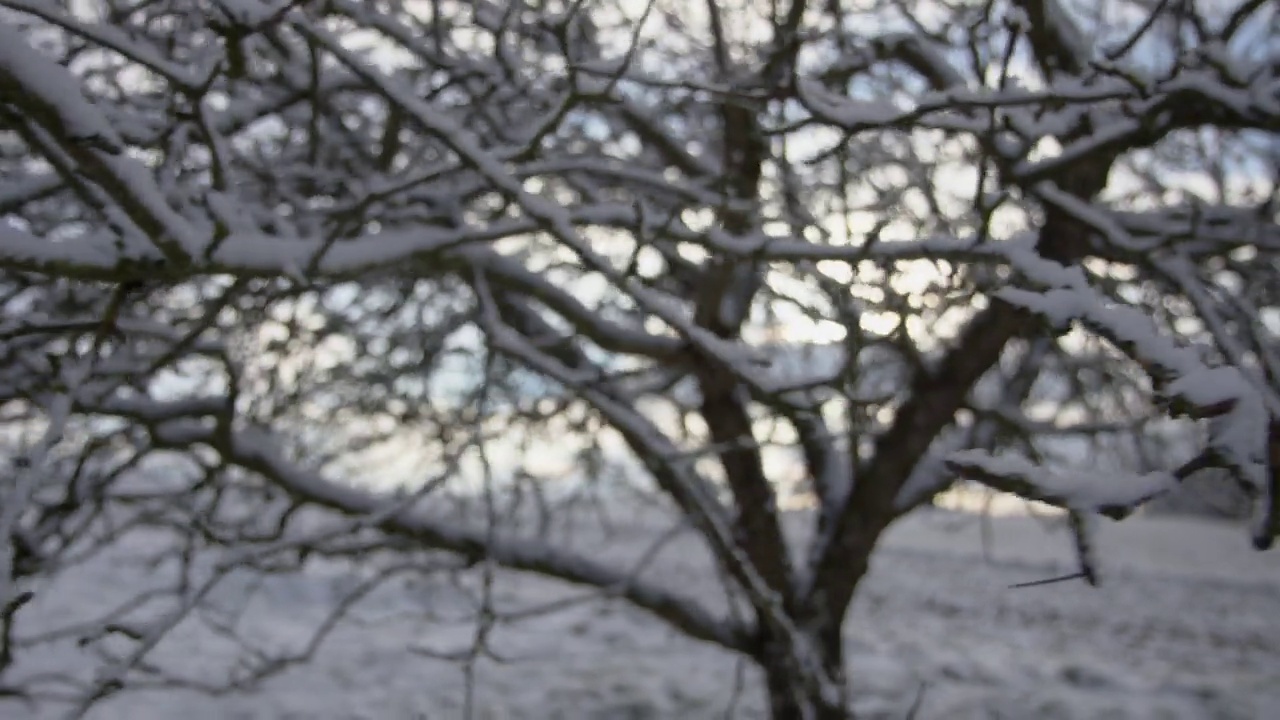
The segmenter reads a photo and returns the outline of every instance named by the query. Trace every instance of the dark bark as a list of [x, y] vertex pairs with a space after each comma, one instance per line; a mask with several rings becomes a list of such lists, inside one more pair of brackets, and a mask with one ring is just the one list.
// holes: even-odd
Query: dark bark
[[[702, 401], [700, 412], [708, 427], [736, 505], [735, 539], [771, 591], [780, 595], [789, 609], [791, 605], [791, 570], [776, 510], [774, 489], [765, 475], [759, 448], [755, 446], [745, 390], [713, 357], [698, 357], [694, 360]], [[720, 107], [723, 138], [722, 161], [725, 169], [726, 195], [747, 207], [756, 204], [768, 146], [761, 132], [756, 109], [728, 99]], [[695, 320], [702, 327], [722, 338], [737, 337], [761, 280], [758, 269], [741, 267], [741, 260], [714, 262], [707, 268], [697, 301]], [[725, 230], [736, 235], [749, 232], [755, 224], [751, 212], [744, 207], [727, 207], [722, 211], [720, 221]]]
[[[806, 613], [818, 616], [843, 617], [868, 566], [869, 558], [883, 532], [900, 516], [895, 502], [902, 487], [940, 433], [953, 422], [956, 411], [963, 407], [973, 386], [997, 361], [1011, 339], [1033, 335], [1040, 327], [1039, 321], [1027, 312], [996, 299], [970, 322], [961, 337], [932, 372], [919, 372], [891, 427], [876, 440], [873, 455], [857, 470], [855, 486], [844, 506], [835, 513], [827, 544], [821, 548], [808, 596], [799, 599]], [[1049, 206], [1040, 230], [1036, 249], [1042, 257], [1070, 266], [1090, 253], [1093, 229], [1063, 210]], [[1091, 155], [1061, 169], [1053, 180], [1061, 190], [1084, 200], [1091, 200], [1103, 190], [1118, 153]], [[1076, 132], [1088, 133], [1087, 125]]]
[[[855, 716], [846, 703], [830, 704], [815, 689], [800, 682], [781, 643], [770, 640], [766, 635], [755, 658], [764, 674], [771, 719], [778, 720], [851, 720]], [[829, 676], [843, 682], [843, 652], [841, 638], [841, 621], [808, 628], [810, 637], [821, 657], [824, 668]]]

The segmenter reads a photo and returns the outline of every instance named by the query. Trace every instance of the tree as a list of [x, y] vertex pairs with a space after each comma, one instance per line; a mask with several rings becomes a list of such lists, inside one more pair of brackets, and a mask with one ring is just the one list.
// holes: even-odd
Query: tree
[[[25, 607], [80, 557], [139, 533], [173, 565], [173, 582], [70, 632], [103, 652], [107, 671], [71, 694], [80, 709], [142, 677], [164, 675], [146, 657], [233, 570], [268, 574], [351, 557], [378, 569], [334, 614], [390, 575], [501, 566], [618, 595], [692, 637], [742, 653], [760, 666], [774, 718], [848, 718], [840, 636], [844, 617], [884, 530], [961, 478], [1067, 508], [1087, 581], [1096, 580], [1087, 531], [1095, 513], [1120, 518], [1194, 472], [1216, 467], [1253, 500], [1253, 544], [1265, 549], [1280, 531], [1280, 382], [1276, 181], [1280, 147], [1280, 17], [1272, 4], [1115, 1], [1076, 10], [1061, 0], [938, 3], [686, 2], [389, 0], [0, 0], [0, 267], [4, 296], [0, 380], [11, 468], [0, 488], [0, 688], [41, 698], [38, 680], [10, 680]], [[584, 482], [650, 492], [702, 540], [725, 579], [728, 611], [682, 593], [521, 519], [571, 513]], [[812, 531], [798, 539], [783, 532], [778, 503], [793, 494], [811, 498]], [[227, 682], [243, 685], [304, 657], [265, 658]], [[567, 462], [579, 480], [554, 483], [550, 457]]]

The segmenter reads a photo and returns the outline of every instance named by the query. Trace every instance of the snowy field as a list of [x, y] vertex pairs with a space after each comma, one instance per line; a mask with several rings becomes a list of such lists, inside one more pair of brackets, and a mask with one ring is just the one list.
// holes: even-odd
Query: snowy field
[[[1109, 560], [1100, 590], [1075, 582], [1021, 589], [1008, 586], [1071, 570], [1068, 538], [1027, 517], [991, 518], [985, 553], [980, 517], [928, 510], [895, 526], [847, 623], [847, 642], [858, 709], [868, 718], [904, 718], [915, 704], [920, 718], [1270, 718], [1280, 703], [1280, 553], [1253, 553], [1242, 528], [1199, 521], [1141, 518], [1102, 527], [1101, 555]], [[763, 718], [756, 677], [729, 654], [686, 640], [648, 616], [618, 603], [595, 601], [520, 622], [498, 624], [489, 640], [497, 660], [480, 660], [474, 667], [474, 717], [490, 720], [559, 718], [597, 720]], [[89, 715], [98, 720], [300, 718], [462, 719], [466, 685], [460, 665], [428, 656], [467, 649], [476, 629], [457, 620], [464, 610], [458, 592], [445, 584], [392, 587], [370, 599], [353, 623], [332, 635], [312, 664], [288, 670], [252, 693], [213, 697], [195, 692], [139, 691], [120, 694]], [[253, 619], [258, 637], [286, 642], [309, 629], [347, 578], [317, 575], [279, 581], [258, 593]], [[128, 568], [117, 565], [77, 577], [37, 608], [38, 614], [65, 619], [136, 581]], [[500, 574], [493, 589], [499, 609], [533, 608], [581, 592], [522, 576]], [[199, 673], [227, 655], [217, 639], [190, 629], [159, 650], [157, 659]], [[676, 548], [661, 555], [657, 569], [676, 587], [713, 597], [717, 586], [700, 555]], [[601, 553], [643, 547], [642, 527], [620, 528]], [[42, 710], [0, 703], [0, 718], [58, 717], [55, 707]], [[43, 660], [64, 667], [76, 660], [64, 650]]]

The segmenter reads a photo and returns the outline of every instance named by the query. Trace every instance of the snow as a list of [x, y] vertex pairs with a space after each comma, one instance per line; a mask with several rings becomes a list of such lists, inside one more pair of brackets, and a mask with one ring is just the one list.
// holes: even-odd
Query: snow
[[851, 127], [887, 125], [903, 114], [901, 110], [886, 102], [858, 101], [828, 93], [818, 82], [801, 77], [797, 82], [796, 87], [798, 96], [809, 109], [824, 120]]
[[1197, 408], [1211, 408], [1217, 406], [1230, 406], [1228, 411], [1210, 419], [1210, 443], [1233, 467], [1238, 468], [1242, 479], [1260, 496], [1266, 497], [1270, 480], [1267, 464], [1268, 425], [1270, 416], [1259, 394], [1237, 369], [1232, 367], [1216, 367], [1185, 373], [1168, 385], [1165, 393], [1172, 398], [1179, 398]]
[[13, 26], [0, 22], [0, 86], [6, 95], [13, 92], [22, 105], [33, 104], [40, 110], [45, 122], [53, 122], [72, 139], [97, 143], [114, 152], [119, 152], [123, 147], [123, 142], [101, 111], [85, 98], [77, 81], [62, 67], [32, 49]]
[[[1009, 251], [1008, 257], [1025, 276], [1047, 289], [1039, 291], [1005, 287], [996, 294], [1004, 300], [1037, 313], [1060, 329], [1077, 320], [1112, 342], [1142, 366], [1161, 395], [1169, 402], [1171, 413], [1209, 419], [1208, 451], [1231, 471], [1238, 481], [1253, 489], [1256, 516], [1251, 531], [1256, 548], [1266, 549], [1280, 530], [1280, 518], [1275, 518], [1268, 460], [1268, 435], [1270, 419], [1267, 388], [1253, 384], [1237, 366], [1207, 366], [1195, 346], [1183, 346], [1159, 332], [1152, 321], [1135, 308], [1116, 304], [1090, 285], [1079, 267], [1068, 268], [1040, 257], [1023, 247]], [[1038, 477], [1030, 472], [1022, 474], [1020, 485], [1029, 492], [1045, 494]], [[1051, 472], [1046, 481], [1053, 482]]]
[[67, 14], [59, 11], [55, 4], [36, 0], [9, 0], [4, 4], [7, 8], [42, 18], [57, 26], [65, 27], [103, 47], [114, 50], [185, 89], [196, 88], [199, 84], [199, 74], [170, 62], [152, 47], [137, 40], [118, 27], [103, 23], [92, 23], [82, 22]]
[[0, 92], [17, 99], [18, 105], [57, 139], [83, 146], [83, 153], [72, 152], [83, 171], [121, 204], [131, 218], [172, 261], [190, 257], [201, 242], [200, 237], [179, 214], [172, 209], [150, 171], [138, 161], [124, 154], [124, 141], [103, 112], [83, 94], [79, 81], [65, 68], [31, 48], [11, 25], [0, 24]]
[[[1255, 718], [1280, 701], [1280, 628], [1272, 620], [1280, 610], [1280, 556], [1248, 552], [1235, 528], [1198, 521], [1142, 518], [1102, 526], [1096, 539], [1113, 572], [1101, 589], [1072, 583], [1012, 591], [1013, 583], [1055, 575], [1072, 563], [1069, 539], [1030, 517], [992, 518], [926, 510], [892, 527], [852, 613], [846, 639], [857, 706], [869, 718], [901, 718], [922, 692], [919, 718], [986, 717]], [[498, 661], [480, 661], [475, 668], [476, 718], [722, 718], [731, 705], [737, 664], [733, 655], [681, 638], [648, 617], [614, 601], [600, 600], [494, 627], [489, 642]], [[173, 689], [127, 692], [106, 701], [87, 716], [96, 720], [171, 718], [369, 718], [462, 717], [464, 676], [457, 664], [436, 658], [468, 648], [476, 628], [462, 620], [473, 601], [440, 579], [375, 591], [352, 624], [337, 630], [312, 664], [289, 669], [256, 690], [213, 696]], [[307, 575], [270, 578], [252, 598], [245, 585], [226, 587], [220, 600], [245, 600], [257, 646], [298, 646], [339, 595], [361, 582], [353, 573], [321, 568]], [[32, 612], [61, 622], [96, 611], [142, 578], [147, 567], [117, 558], [84, 569], [35, 601]], [[717, 586], [704, 558], [681, 538], [660, 555], [651, 573], [690, 591], [714, 595]], [[230, 655], [224, 641], [188, 626], [159, 655], [174, 668], [209, 673]], [[576, 595], [555, 583], [499, 572], [494, 585], [497, 608], [529, 610]], [[662, 527], [634, 512], [609, 535], [592, 538], [602, 558], [633, 558]], [[737, 718], [764, 718], [757, 676], [747, 668]], [[88, 668], [69, 644], [40, 664]], [[0, 705], [0, 716], [57, 717], [52, 705], [36, 710]], [[983, 522], [991, 541], [989, 559], [983, 561]]]
[[1131, 508], [1176, 486], [1177, 480], [1172, 474], [1165, 472], [1139, 474], [1044, 467], [1012, 455], [993, 456], [980, 450], [966, 450], [952, 453], [947, 462], [952, 469], [998, 489], [1016, 493], [1024, 497], [1060, 505], [1072, 510], [1093, 511]]

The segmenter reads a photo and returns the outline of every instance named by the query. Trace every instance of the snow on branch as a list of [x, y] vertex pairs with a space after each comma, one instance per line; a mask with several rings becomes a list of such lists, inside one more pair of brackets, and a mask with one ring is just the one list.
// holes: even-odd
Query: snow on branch
[[73, 140], [90, 144], [113, 154], [123, 151], [123, 141], [102, 112], [84, 96], [76, 79], [62, 67], [31, 49], [16, 29], [9, 25], [0, 23], [0, 88], [10, 102], [17, 102], [30, 114], [44, 125]]
[[[240, 277], [305, 276], [309, 279], [340, 278], [427, 259], [439, 260], [442, 264], [477, 263], [499, 267], [514, 279], [516, 264], [490, 251], [476, 250], [476, 246], [537, 231], [539, 223], [527, 218], [515, 218], [455, 228], [419, 227], [402, 230], [381, 230], [334, 242], [323, 237], [299, 237], [251, 231], [235, 232], [221, 238], [205, 257], [181, 263], [167, 263], [164, 256], [151, 246], [122, 242], [108, 233], [94, 233], [71, 240], [54, 242], [37, 236], [5, 221], [0, 221], [0, 268], [85, 279], [120, 280], [161, 276], [175, 278], [219, 272]], [[565, 210], [569, 222], [602, 225], [625, 225], [633, 220], [633, 209], [617, 203]], [[449, 261], [441, 259], [450, 252]]]
[[[694, 600], [674, 594], [640, 580], [624, 570], [529, 539], [495, 537], [491, 532], [410, 508], [382, 517], [379, 526], [391, 534], [413, 539], [425, 545], [476, 558], [486, 558], [503, 566], [613, 592], [696, 638], [731, 648], [740, 648], [745, 641], [739, 628], [712, 615]], [[352, 516], [377, 516], [386, 508], [387, 499], [346, 484], [335, 482], [288, 461], [278, 449], [278, 440], [265, 430], [247, 428], [218, 441], [215, 429], [185, 420], [180, 420], [155, 427], [153, 434], [159, 446], [185, 447], [201, 442], [213, 444], [229, 461], [270, 478], [272, 482], [299, 500]]]
[[1040, 291], [1009, 287], [997, 293], [997, 297], [1042, 316], [1058, 329], [1065, 331], [1072, 322], [1078, 322], [1109, 341], [1144, 368], [1173, 414], [1209, 420], [1209, 437], [1206, 452], [1213, 462], [1231, 471], [1232, 475], [1254, 498], [1257, 510], [1253, 530], [1254, 545], [1260, 549], [1268, 548], [1280, 530], [1280, 517], [1276, 519], [1271, 495], [1275, 492], [1269, 460], [1269, 426], [1271, 418], [1263, 395], [1238, 368], [1230, 365], [1209, 366], [1194, 348], [1181, 346], [1159, 332], [1148, 317], [1135, 308], [1115, 304], [1091, 286], [1080, 268], [1068, 268], [1045, 259], [1022, 247], [1009, 251], [1010, 260], [1027, 278], [1046, 289]]
[[56, 3], [50, 3], [39, 0], [6, 0], [5, 6], [13, 10], [37, 17], [53, 26], [63, 29], [92, 43], [111, 50], [149, 70], [185, 91], [191, 91], [198, 87], [203, 80], [197, 72], [180, 64], [172, 62], [153, 46], [145, 43], [116, 26], [104, 23], [88, 23], [80, 21], [72, 15], [59, 10]]
[[992, 455], [984, 451], [967, 450], [952, 453], [946, 461], [947, 467], [954, 473], [1004, 492], [1070, 510], [1100, 513], [1119, 520], [1138, 506], [1158, 495], [1174, 488], [1178, 482], [1175, 474], [1167, 472], [1140, 474], [1043, 467], [1023, 458], [1011, 455]]
[[[67, 69], [33, 49], [13, 26], [0, 23], [0, 94], [35, 124], [28, 129], [33, 136], [49, 135], [62, 152], [68, 153], [86, 176], [103, 189], [155, 246], [171, 261], [187, 260], [201, 243], [200, 236], [186, 220], [172, 209], [151, 173], [141, 162], [126, 155], [124, 142], [103, 111], [85, 97], [78, 81]], [[51, 147], [40, 148], [47, 154], [52, 152]]]

